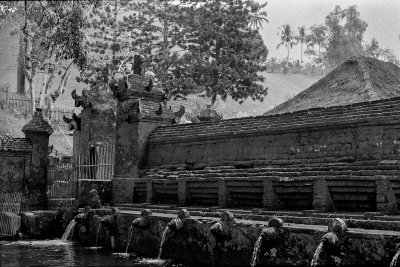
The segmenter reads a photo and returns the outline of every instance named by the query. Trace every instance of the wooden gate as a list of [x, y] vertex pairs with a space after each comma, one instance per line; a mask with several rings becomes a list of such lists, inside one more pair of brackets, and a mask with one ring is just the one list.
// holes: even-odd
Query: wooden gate
[[107, 145], [93, 147], [88, 155], [78, 155], [77, 164], [77, 175], [79, 180], [111, 180], [113, 176], [114, 172], [114, 156], [115, 146], [111, 144], [105, 144]]
[[75, 168], [71, 162], [66, 163], [60, 162], [62, 163], [56, 163], [48, 165], [47, 176], [47, 197], [56, 199], [65, 198], [75, 198], [77, 195], [77, 179], [75, 173]]
[[19, 216], [20, 209], [22, 196], [22, 193], [0, 193], [0, 236], [15, 236], [18, 229], [20, 228], [21, 220]]

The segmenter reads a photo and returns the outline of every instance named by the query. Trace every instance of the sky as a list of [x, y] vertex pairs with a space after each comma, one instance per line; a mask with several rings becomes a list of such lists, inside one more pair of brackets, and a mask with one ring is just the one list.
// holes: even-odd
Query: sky
[[[304, 25], [308, 28], [315, 24], [324, 24], [326, 15], [333, 10], [337, 4], [343, 9], [352, 5], [356, 5], [362, 19], [368, 23], [367, 29], [364, 35], [364, 41], [370, 41], [373, 37], [377, 38], [379, 44], [383, 47], [392, 49], [396, 56], [400, 59], [400, 42], [399, 38], [400, 32], [400, 0], [267, 0], [268, 4], [264, 10], [268, 13], [269, 23], [265, 23], [261, 33], [265, 43], [269, 51], [269, 57], [275, 57], [282, 58], [287, 56], [287, 51], [283, 45], [277, 51], [276, 46], [281, 41], [277, 35], [279, 31], [279, 27], [288, 23], [297, 34], [297, 27]], [[290, 50], [290, 59], [300, 59], [300, 45]], [[256, 0], [259, 2], [266, 2], [262, 0]]]

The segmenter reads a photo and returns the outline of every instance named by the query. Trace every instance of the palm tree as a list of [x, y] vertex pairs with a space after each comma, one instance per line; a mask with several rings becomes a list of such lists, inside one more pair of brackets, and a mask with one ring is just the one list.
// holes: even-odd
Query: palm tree
[[248, 4], [250, 8], [250, 12], [249, 17], [250, 15], [249, 27], [254, 28], [252, 29], [263, 28], [263, 23], [266, 22], [268, 23], [269, 22], [267, 18], [267, 12], [263, 11], [259, 11], [262, 9], [267, 5], [267, 2], [266, 2], [262, 4], [259, 3], [254, 1], [249, 1]]
[[310, 28], [311, 33], [306, 37], [307, 46], [310, 47], [314, 47], [314, 45], [318, 45], [318, 54], [320, 57], [321, 53], [321, 47], [325, 46], [324, 45], [325, 40], [327, 36], [327, 32], [328, 28], [326, 26], [322, 25], [315, 25]]
[[307, 34], [306, 33], [306, 29], [304, 25], [300, 27], [298, 27], [298, 35], [295, 37], [297, 41], [301, 43], [301, 59], [300, 64], [302, 67], [303, 59], [302, 61], [303, 53], [303, 45], [306, 41]]
[[281, 45], [285, 45], [287, 48], [288, 53], [287, 57], [286, 68], [285, 74], [286, 72], [288, 67], [290, 50], [293, 46], [295, 44], [294, 39], [291, 28], [289, 24], [284, 24], [286, 25], [282, 25], [280, 35], [281, 41], [277, 46], [277, 48], [278, 50]]

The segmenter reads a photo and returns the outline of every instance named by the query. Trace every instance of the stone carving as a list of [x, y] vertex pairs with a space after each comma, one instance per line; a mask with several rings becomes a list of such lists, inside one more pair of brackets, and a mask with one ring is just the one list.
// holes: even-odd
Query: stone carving
[[82, 91], [82, 95], [81, 96], [77, 95], [76, 90], [73, 90], [71, 93], [72, 98], [75, 100], [75, 107], [80, 107], [80, 106], [84, 107], [88, 107], [90, 104], [90, 102], [88, 98], [89, 93], [85, 90]]
[[75, 129], [79, 131], [80, 129], [81, 131], [81, 118], [74, 113], [73, 112], [72, 118], [69, 118], [64, 115], [63, 114], [63, 119], [68, 125], [69, 123], [69, 130], [71, 130], [71, 131]]
[[88, 206], [89, 204], [90, 208], [95, 209], [101, 208], [101, 203], [100, 198], [96, 189], [93, 189], [89, 191], [89, 197]]

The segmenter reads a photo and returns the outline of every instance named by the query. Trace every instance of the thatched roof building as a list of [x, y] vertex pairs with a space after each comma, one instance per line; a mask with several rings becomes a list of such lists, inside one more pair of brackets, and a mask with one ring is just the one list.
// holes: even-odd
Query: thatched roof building
[[391, 63], [378, 60], [374, 58], [364, 57], [353, 57], [340, 65], [324, 77], [291, 99], [263, 114], [267, 115], [290, 112], [319, 107], [340, 106], [349, 104], [390, 98], [400, 96], [400, 68]]

